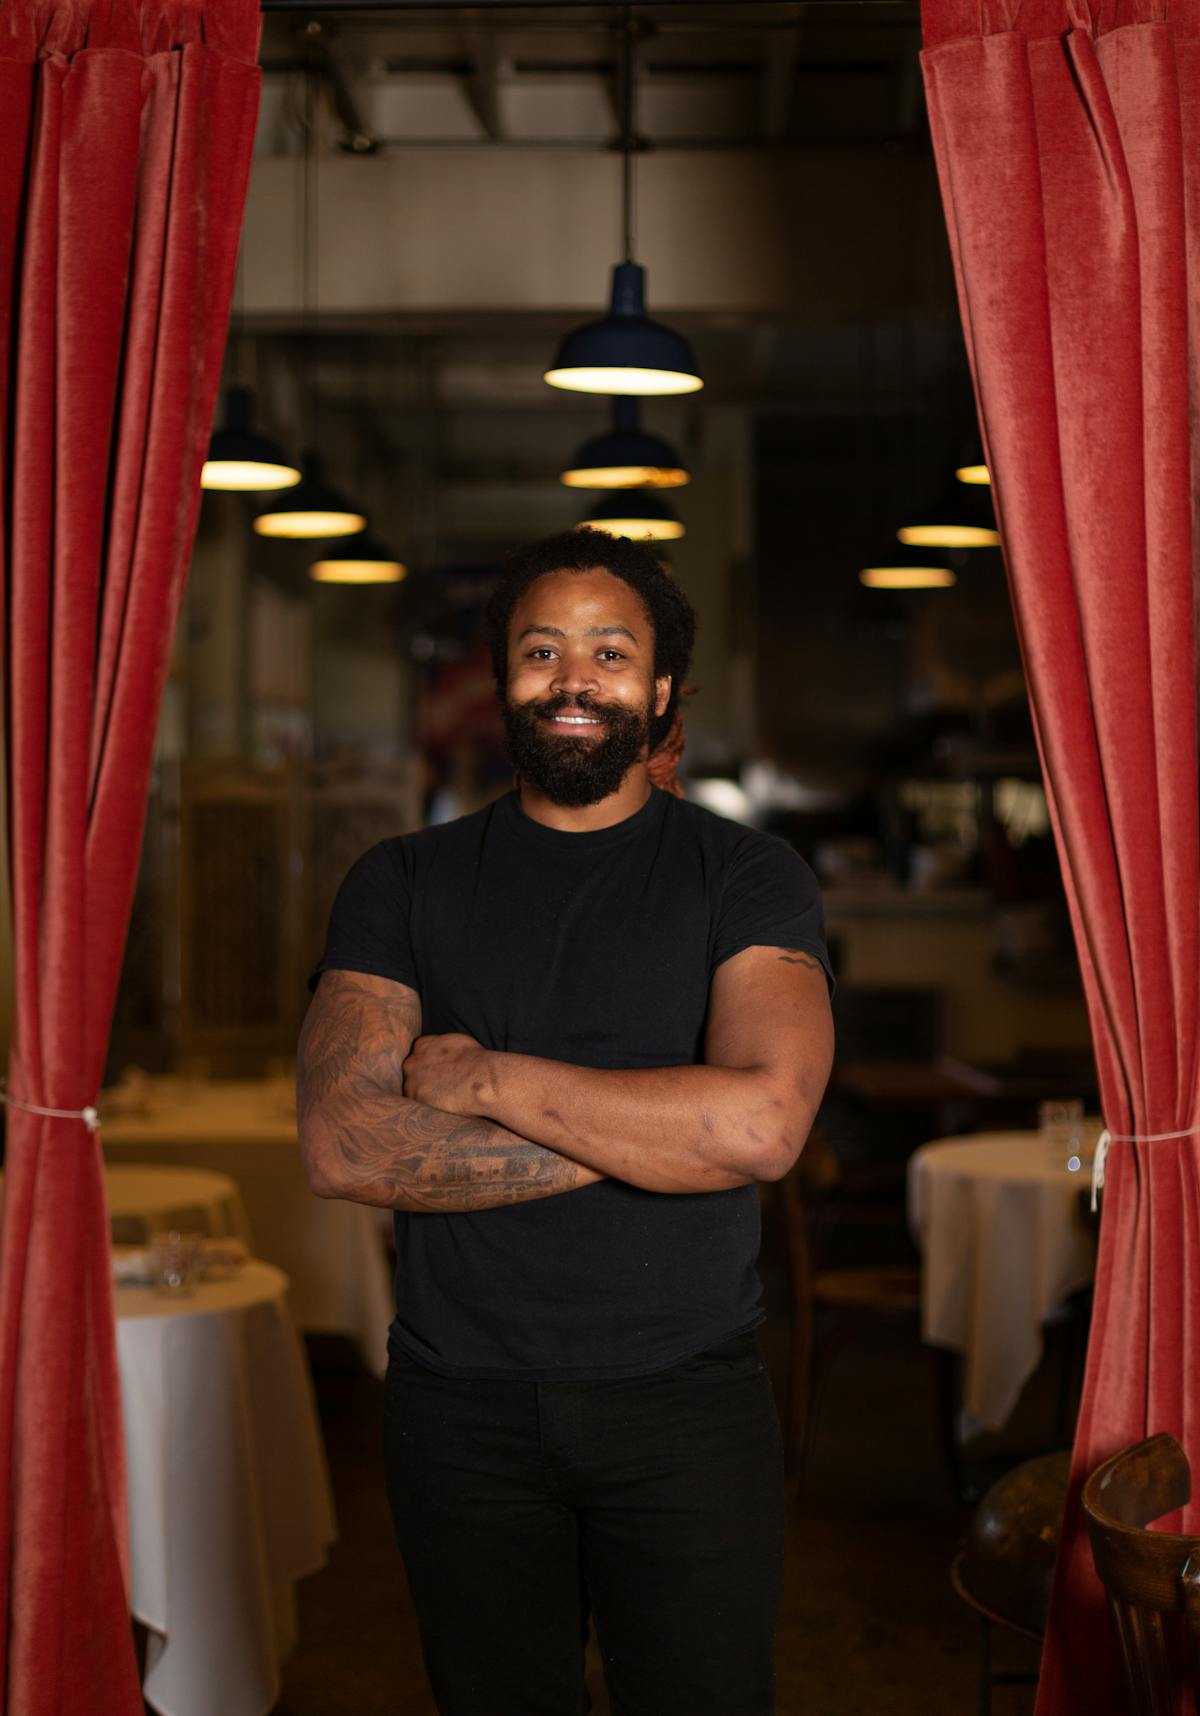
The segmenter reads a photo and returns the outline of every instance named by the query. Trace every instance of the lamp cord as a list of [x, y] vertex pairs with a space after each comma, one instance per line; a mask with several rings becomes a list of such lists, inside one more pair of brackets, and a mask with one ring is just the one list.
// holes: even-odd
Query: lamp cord
[[635, 142], [633, 130], [634, 118], [634, 39], [636, 27], [632, 15], [632, 8], [627, 5], [624, 9], [622, 24], [621, 91], [622, 202], [624, 262], [629, 263], [634, 260], [634, 188], [633, 158]]
[[322, 28], [315, 18], [306, 27], [302, 225], [302, 329], [305, 347], [307, 443], [310, 450], [316, 451], [318, 432], [318, 410], [315, 356], [313, 348], [316, 323], [316, 277], [318, 221], [316, 172], [316, 38]]
[[240, 238], [235, 266], [235, 296], [232, 321], [233, 347], [233, 384], [247, 386], [247, 381], [245, 357], [246, 339], [244, 292], [244, 240]]

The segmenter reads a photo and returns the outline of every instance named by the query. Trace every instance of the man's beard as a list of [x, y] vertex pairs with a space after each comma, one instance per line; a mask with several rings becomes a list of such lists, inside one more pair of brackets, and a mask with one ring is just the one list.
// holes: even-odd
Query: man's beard
[[[598, 802], [618, 791], [630, 767], [644, 757], [649, 743], [650, 708], [636, 709], [598, 702], [586, 696], [561, 693], [542, 701], [517, 705], [506, 702], [502, 708], [509, 753], [517, 773], [557, 805], [578, 809]], [[599, 718], [605, 723], [603, 734], [587, 738], [569, 736], [547, 729], [546, 720], [566, 707]]]

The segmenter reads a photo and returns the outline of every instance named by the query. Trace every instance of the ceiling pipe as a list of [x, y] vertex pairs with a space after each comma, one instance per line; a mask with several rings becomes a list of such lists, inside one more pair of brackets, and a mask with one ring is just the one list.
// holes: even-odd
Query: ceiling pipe
[[[262, 13], [300, 12], [327, 17], [364, 13], [382, 13], [420, 11], [477, 13], [502, 9], [510, 11], [568, 9], [617, 10], [626, 0], [475, 0], [468, 6], [461, 0], [325, 0], [324, 4], [315, 7], [311, 0], [259, 0]], [[899, 10], [906, 0], [824, 0], [828, 3], [862, 11], [869, 3], [874, 10], [881, 6], [894, 5]], [[695, 6], [697, 0], [648, 0], [649, 8], [656, 10], [664, 6]], [[757, 0], [758, 4], [796, 9], [796, 0]]]

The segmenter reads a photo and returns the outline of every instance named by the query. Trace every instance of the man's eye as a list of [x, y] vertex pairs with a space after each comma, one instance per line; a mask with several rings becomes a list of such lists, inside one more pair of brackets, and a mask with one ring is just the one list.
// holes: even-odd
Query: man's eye
[[621, 660], [625, 659], [623, 652], [611, 649], [600, 652], [604, 659]]
[[540, 647], [534, 649], [529, 652], [529, 658], [535, 660], [552, 658], [554, 652], [547, 647]]

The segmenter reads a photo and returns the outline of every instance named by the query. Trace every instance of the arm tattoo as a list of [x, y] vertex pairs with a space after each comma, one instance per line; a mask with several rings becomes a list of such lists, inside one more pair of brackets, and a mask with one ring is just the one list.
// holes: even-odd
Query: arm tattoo
[[817, 971], [823, 971], [823, 967], [817, 958], [797, 949], [785, 949], [779, 951], [778, 955], [780, 962], [796, 965], [802, 965]]
[[384, 993], [351, 972], [325, 972], [304, 1023], [299, 1046], [298, 1121], [306, 1157], [318, 1159], [338, 1186], [337, 1195], [368, 1204], [427, 1212], [480, 1210], [562, 1193], [603, 1177], [552, 1150], [530, 1142], [489, 1121], [452, 1115], [403, 1097], [403, 1063], [422, 1023], [419, 1001], [399, 988]]
[[303, 1122], [348, 1086], [366, 1094], [401, 1093], [403, 1085], [403, 1061], [421, 1024], [420, 1005], [399, 987], [383, 994], [352, 973], [332, 971], [324, 975], [304, 1022], [300, 1039], [298, 1091], [298, 1118]]

